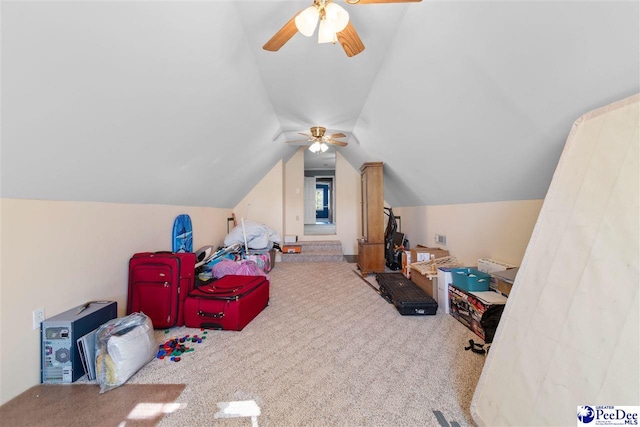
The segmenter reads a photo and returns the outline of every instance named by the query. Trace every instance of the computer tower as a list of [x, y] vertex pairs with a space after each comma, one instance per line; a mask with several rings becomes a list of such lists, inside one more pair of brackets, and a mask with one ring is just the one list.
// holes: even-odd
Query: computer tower
[[117, 301], [98, 301], [88, 303], [59, 314], [43, 321], [41, 325], [41, 383], [71, 383], [82, 377], [85, 373], [77, 346], [77, 339], [93, 331], [108, 321], [117, 317]]

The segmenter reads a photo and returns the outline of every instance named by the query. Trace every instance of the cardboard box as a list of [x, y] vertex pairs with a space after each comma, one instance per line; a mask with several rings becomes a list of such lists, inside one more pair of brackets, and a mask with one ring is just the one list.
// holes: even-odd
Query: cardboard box
[[282, 250], [283, 253], [300, 253], [301, 251], [301, 246], [299, 245], [283, 245]]
[[449, 292], [450, 314], [481, 338], [485, 340], [485, 334], [480, 322], [483, 314], [491, 305], [498, 304], [506, 304], [507, 298], [500, 294], [492, 291], [476, 292], [467, 292], [452, 285], [449, 285]]
[[449, 251], [444, 249], [436, 248], [432, 248], [419, 245], [417, 247], [411, 250], [411, 262], [427, 261], [431, 259], [433, 254], [433, 258], [441, 258], [449, 256]]
[[506, 270], [492, 273], [491, 275], [490, 288], [495, 291], [500, 293], [508, 297], [511, 291], [516, 276], [518, 272], [519, 268], [513, 268]]
[[430, 279], [426, 276], [421, 274], [417, 271], [413, 271], [410, 278], [413, 283], [414, 283], [424, 291], [435, 300], [438, 301], [438, 293], [437, 278]]
[[404, 277], [410, 278], [411, 276], [411, 271], [410, 267], [411, 261], [411, 252], [409, 251], [403, 251], [402, 256], [402, 273], [406, 276]]
[[512, 284], [496, 278], [492, 276], [490, 284], [490, 289], [503, 295], [507, 298], [511, 292]]

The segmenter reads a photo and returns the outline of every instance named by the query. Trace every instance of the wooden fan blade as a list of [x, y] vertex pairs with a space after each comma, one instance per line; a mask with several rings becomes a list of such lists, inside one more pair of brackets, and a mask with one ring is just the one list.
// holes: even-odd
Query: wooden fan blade
[[423, 0], [347, 0], [345, 1], [349, 4], [366, 4], [387, 3], [401, 3], [416, 2], [420, 2]]
[[352, 57], [362, 52], [365, 48], [355, 29], [350, 21], [342, 32], [337, 33], [337, 37], [343, 48], [348, 57]]
[[344, 147], [348, 145], [348, 143], [346, 142], [336, 140], [329, 138], [328, 138], [324, 141], [326, 142], [337, 146]]
[[336, 134], [327, 135], [328, 138], [344, 138], [347, 136], [343, 133], [334, 133]]
[[263, 47], [264, 50], [271, 51], [277, 51], [287, 42], [298, 32], [295, 22], [296, 15], [289, 20]]
[[315, 137], [309, 134], [298, 132], [299, 135], [301, 135], [305, 136], [309, 138], [313, 138]]

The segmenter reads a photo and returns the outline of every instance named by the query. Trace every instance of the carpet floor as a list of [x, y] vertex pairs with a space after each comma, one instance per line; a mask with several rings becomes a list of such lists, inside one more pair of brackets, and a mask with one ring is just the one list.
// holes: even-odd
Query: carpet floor
[[354, 263], [320, 263], [278, 263], [270, 273], [271, 289], [269, 306], [241, 331], [207, 331], [182, 327], [155, 331], [159, 345], [169, 339], [195, 335], [206, 336], [202, 343], [193, 343], [194, 352], [185, 353], [179, 363], [155, 359], [133, 376], [127, 384], [187, 384], [177, 401], [181, 408], [163, 416], [159, 426], [251, 426], [250, 418], [220, 418], [220, 402], [254, 401], [260, 409], [256, 420], [260, 426], [438, 426], [474, 425], [469, 410], [472, 397], [484, 363], [484, 356], [463, 350], [470, 338], [479, 341], [478, 337], [449, 315], [421, 316], [402, 316], [355, 273]]

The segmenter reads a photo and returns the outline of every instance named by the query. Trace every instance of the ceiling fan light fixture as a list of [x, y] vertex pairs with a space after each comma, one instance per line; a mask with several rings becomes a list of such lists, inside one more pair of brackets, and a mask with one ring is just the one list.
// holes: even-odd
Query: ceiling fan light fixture
[[320, 143], [317, 141], [316, 141], [309, 147], [309, 151], [310, 151], [313, 153], [318, 153], [321, 149]]
[[321, 19], [320, 22], [318, 34], [318, 44], [327, 43], [337, 43], [337, 37], [336, 32], [334, 28], [333, 22], [329, 21], [326, 19]]
[[323, 141], [320, 145], [320, 151], [324, 153], [325, 152], [329, 149], [328, 145], [326, 145]]
[[295, 25], [299, 32], [305, 36], [310, 37], [314, 32], [318, 22], [320, 13], [318, 9], [314, 4], [304, 10], [296, 16], [295, 21]]
[[334, 32], [338, 33], [345, 29], [349, 22], [349, 14], [345, 9], [338, 5], [334, 3], [327, 3], [324, 9], [326, 18], [329, 22], [333, 23]]

